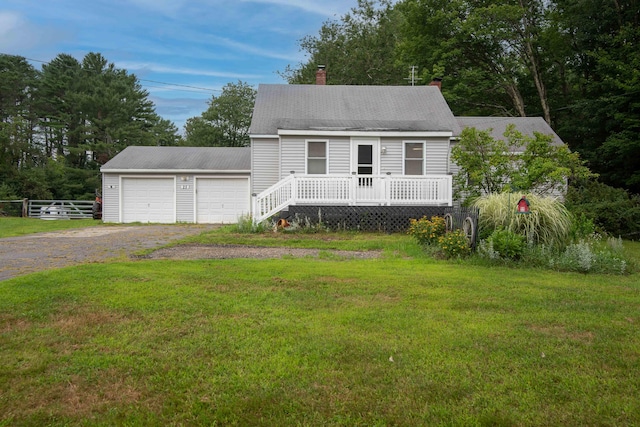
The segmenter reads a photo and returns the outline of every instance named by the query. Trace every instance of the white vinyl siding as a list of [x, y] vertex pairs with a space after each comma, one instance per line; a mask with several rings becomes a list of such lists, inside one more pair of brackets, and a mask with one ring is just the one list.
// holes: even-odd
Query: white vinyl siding
[[280, 180], [280, 142], [276, 139], [270, 140], [262, 139], [252, 141], [252, 154], [251, 158], [252, 166], [252, 193], [259, 193], [263, 191]]
[[194, 175], [178, 175], [176, 178], [176, 222], [182, 222], [189, 223], [193, 222], [194, 214], [194, 206], [193, 202], [195, 190]]
[[426, 174], [431, 175], [439, 175], [446, 174], [450, 171], [448, 170], [449, 154], [449, 140], [434, 140], [432, 141], [427, 141], [426, 146], [425, 160]]
[[460, 169], [458, 165], [452, 160], [451, 155], [451, 150], [456, 146], [456, 142], [451, 142], [449, 151], [448, 152], [448, 161], [449, 171], [447, 171], [453, 175], [456, 175], [459, 171]]
[[118, 174], [103, 174], [103, 188], [102, 193], [103, 207], [102, 218], [104, 222], [119, 222], [120, 203], [119, 186], [120, 182]]
[[290, 175], [291, 172], [302, 175], [306, 173], [306, 161], [305, 157], [306, 151], [306, 145], [304, 139], [296, 137], [283, 137], [281, 141], [281, 168], [280, 179], [283, 179]]
[[[401, 175], [403, 172], [403, 145], [401, 140], [386, 138], [380, 141], [381, 149], [380, 159], [381, 173], [384, 175], [388, 173], [392, 175]], [[384, 152], [382, 148], [382, 147], [384, 147]]]
[[350, 140], [346, 138], [344, 139], [334, 139], [329, 141], [329, 156], [330, 160], [329, 165], [329, 174], [349, 174], [351, 161], [350, 155], [351, 151]]

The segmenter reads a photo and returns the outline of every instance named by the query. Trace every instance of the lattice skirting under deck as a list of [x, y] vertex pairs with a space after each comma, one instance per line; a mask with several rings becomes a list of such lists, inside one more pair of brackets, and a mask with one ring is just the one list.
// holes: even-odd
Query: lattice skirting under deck
[[[427, 206], [289, 206], [289, 212], [282, 215], [290, 220], [297, 218], [301, 219], [306, 218], [312, 223], [321, 222], [331, 229], [341, 229], [371, 231], [398, 232], [404, 232], [408, 229], [410, 218], [418, 219], [423, 217], [442, 216], [446, 213], [455, 213], [454, 218], [468, 214], [459, 212], [456, 208]], [[475, 217], [477, 222], [477, 214]]]

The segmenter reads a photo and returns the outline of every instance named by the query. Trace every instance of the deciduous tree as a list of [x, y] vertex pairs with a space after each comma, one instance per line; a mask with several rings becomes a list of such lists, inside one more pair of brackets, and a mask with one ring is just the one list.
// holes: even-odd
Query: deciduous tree
[[505, 139], [494, 139], [490, 134], [490, 130], [484, 131], [466, 127], [461, 134], [459, 141], [452, 150], [452, 159], [460, 169], [459, 173], [454, 177], [455, 187], [457, 197], [464, 198], [468, 201], [482, 195], [499, 193], [513, 189], [544, 195], [554, 191], [563, 191], [569, 179], [588, 178], [594, 175], [584, 165], [578, 154], [570, 152], [566, 146], [552, 145], [552, 136], [535, 132], [533, 136], [525, 135], [516, 130], [514, 125], [509, 125], [504, 135]]
[[183, 144], [189, 146], [218, 146], [239, 147], [248, 146], [250, 142], [248, 132], [251, 121], [256, 92], [249, 84], [240, 81], [236, 83], [229, 83], [223, 87], [222, 92], [219, 96], [213, 96], [209, 103], [209, 108], [200, 116], [188, 119], [185, 127], [185, 140]]

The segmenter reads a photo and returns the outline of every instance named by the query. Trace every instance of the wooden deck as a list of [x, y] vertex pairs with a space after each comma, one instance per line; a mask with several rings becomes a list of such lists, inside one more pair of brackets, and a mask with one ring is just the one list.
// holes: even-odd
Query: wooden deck
[[291, 206], [317, 205], [352, 206], [426, 206], [439, 207], [452, 206], [452, 175], [403, 176], [381, 175], [297, 175], [293, 174], [253, 198], [253, 212], [254, 220], [261, 221]]

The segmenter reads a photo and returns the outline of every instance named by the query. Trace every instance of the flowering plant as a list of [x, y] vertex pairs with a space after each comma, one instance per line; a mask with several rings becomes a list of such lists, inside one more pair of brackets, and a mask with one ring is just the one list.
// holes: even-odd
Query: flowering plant
[[429, 219], [425, 216], [420, 219], [410, 219], [410, 226], [407, 233], [417, 240], [419, 244], [424, 245], [434, 244], [437, 243], [439, 237], [443, 236], [446, 230], [446, 226], [444, 218], [435, 216]]
[[462, 230], [457, 230], [444, 234], [438, 238], [438, 244], [441, 249], [447, 258], [460, 257], [470, 254], [471, 250], [467, 238]]

